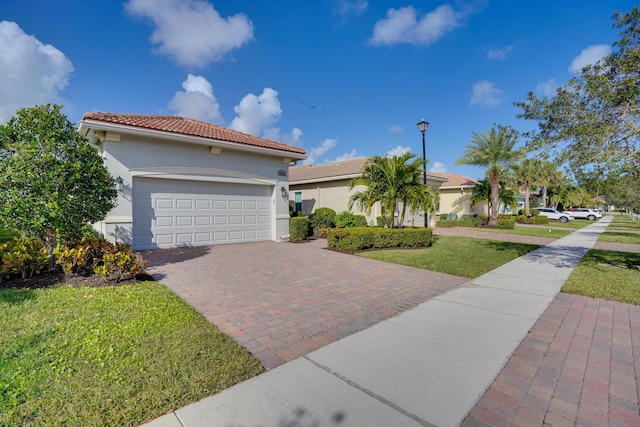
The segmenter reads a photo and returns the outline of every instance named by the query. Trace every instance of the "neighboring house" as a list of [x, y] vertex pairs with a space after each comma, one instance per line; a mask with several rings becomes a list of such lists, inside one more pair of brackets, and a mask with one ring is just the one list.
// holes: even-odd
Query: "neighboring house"
[[129, 114], [86, 113], [79, 125], [79, 130], [100, 152], [109, 171], [118, 181], [118, 204], [96, 228], [108, 239], [132, 244], [135, 250], [267, 240], [279, 241], [289, 234], [289, 207], [287, 196], [289, 185], [289, 164], [306, 158], [305, 150], [188, 118], [172, 116]]
[[455, 214], [459, 217], [466, 214], [486, 214], [486, 202], [481, 202], [472, 206], [471, 197], [474, 187], [479, 183], [476, 180], [452, 173], [431, 173], [431, 174], [448, 180], [439, 187], [440, 199], [440, 203], [439, 214]]
[[[352, 179], [359, 176], [368, 158], [360, 158], [351, 160], [318, 165], [307, 165], [290, 167], [289, 198], [293, 210], [303, 212], [306, 216], [321, 207], [329, 207], [338, 213], [349, 210], [349, 200], [354, 193], [365, 190], [366, 186], [357, 186], [349, 190]], [[370, 225], [375, 225], [377, 217], [381, 215], [379, 203], [375, 205], [369, 214], [362, 212], [355, 203], [351, 211], [355, 214], [365, 215]], [[405, 217], [404, 225], [409, 226], [413, 225], [417, 226], [425, 224], [423, 217], [420, 213], [412, 214], [407, 210]], [[447, 179], [438, 174], [427, 172], [427, 184], [431, 185], [437, 190]], [[434, 218], [430, 217], [430, 224], [434, 224]]]

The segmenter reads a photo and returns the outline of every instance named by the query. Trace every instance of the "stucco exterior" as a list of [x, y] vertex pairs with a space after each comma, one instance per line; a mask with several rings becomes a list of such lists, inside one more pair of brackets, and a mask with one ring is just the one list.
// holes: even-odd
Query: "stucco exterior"
[[110, 240], [132, 243], [134, 215], [133, 208], [133, 198], [136, 194], [135, 187], [137, 177], [171, 180], [183, 180], [203, 182], [220, 182], [267, 186], [271, 193], [271, 240], [278, 241], [289, 234], [289, 204], [287, 198], [283, 196], [282, 189], [289, 190], [289, 165], [292, 161], [306, 158], [303, 152], [291, 152], [269, 148], [247, 146], [216, 139], [123, 125], [94, 120], [85, 116], [78, 130], [89, 139], [103, 157], [106, 166], [112, 175], [120, 178], [121, 182], [116, 206], [101, 223], [95, 225], [98, 231]]

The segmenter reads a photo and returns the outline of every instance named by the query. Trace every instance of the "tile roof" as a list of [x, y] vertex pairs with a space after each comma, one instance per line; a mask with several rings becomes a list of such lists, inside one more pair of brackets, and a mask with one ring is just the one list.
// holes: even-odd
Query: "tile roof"
[[303, 155], [307, 153], [302, 149], [266, 139], [257, 137], [251, 135], [193, 119], [179, 116], [134, 114], [127, 114], [92, 112], [84, 113], [83, 120], [88, 120], [106, 122], [114, 124], [191, 136], [207, 138], [252, 146], [289, 152]]
[[[341, 177], [358, 175], [368, 160], [367, 156], [355, 159], [318, 165], [306, 165], [289, 167], [289, 183], [312, 180], [314, 181], [336, 179], [340, 179]], [[443, 174], [428, 172], [427, 176], [433, 178], [439, 178], [443, 180], [448, 179], [448, 175], [455, 175], [453, 174]], [[470, 181], [474, 180], [466, 179]]]
[[477, 180], [456, 174], [450, 173], [436, 173], [432, 172], [431, 174], [437, 176], [447, 179], [447, 182], [443, 184], [441, 188], [444, 187], [451, 187], [474, 186], [478, 184]]

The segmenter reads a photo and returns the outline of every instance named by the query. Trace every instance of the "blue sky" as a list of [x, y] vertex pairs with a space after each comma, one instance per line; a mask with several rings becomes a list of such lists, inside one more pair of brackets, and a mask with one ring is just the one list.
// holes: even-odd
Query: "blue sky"
[[6, 122], [18, 108], [51, 102], [64, 104], [67, 117], [76, 124], [89, 111], [187, 116], [304, 148], [313, 164], [407, 151], [422, 155], [422, 139], [416, 123], [423, 118], [431, 123], [425, 137], [429, 170], [482, 178], [484, 171], [474, 167], [454, 165], [475, 132], [489, 130], [494, 123], [514, 126], [517, 130], [528, 130], [535, 125], [517, 119], [513, 102], [523, 100], [528, 90], [542, 96], [569, 80], [576, 69], [605, 56], [618, 36], [610, 16], [616, 11], [628, 12], [635, 2], [624, 0], [541, 0], [399, 1], [333, 0], [303, 1], [103, 0], [1, 0], [0, 5], [0, 123]]

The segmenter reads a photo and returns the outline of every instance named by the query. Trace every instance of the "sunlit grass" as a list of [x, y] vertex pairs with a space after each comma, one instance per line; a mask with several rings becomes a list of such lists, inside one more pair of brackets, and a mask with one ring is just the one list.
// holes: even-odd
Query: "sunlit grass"
[[515, 229], [480, 228], [477, 230], [482, 231], [486, 231], [499, 233], [506, 234], [511, 234], [531, 236], [541, 237], [558, 238], [564, 237], [568, 235], [574, 231], [573, 229], [567, 229], [567, 230], [551, 228], [525, 227], [519, 227], [517, 224]]
[[631, 244], [640, 244], [640, 233], [616, 232], [608, 232], [604, 231], [600, 236], [598, 240], [604, 242], [626, 243]]
[[474, 278], [500, 266], [539, 247], [538, 245], [505, 242], [454, 236], [437, 236], [431, 247], [422, 249], [400, 250], [370, 251], [359, 253], [358, 256], [434, 271], [470, 278]]
[[139, 424], [217, 392], [263, 371], [261, 365], [243, 348], [218, 330], [197, 312], [159, 283], [146, 282], [133, 285], [96, 288], [0, 289], [0, 426], [122, 426]]
[[619, 215], [617, 214], [613, 216], [613, 220], [607, 228], [607, 230], [637, 231], [640, 231], [640, 219], [636, 218], [635, 222], [627, 215]]
[[597, 250], [589, 250], [581, 262], [574, 270], [562, 289], [563, 292], [634, 304], [640, 304], [640, 254], [634, 253]]

